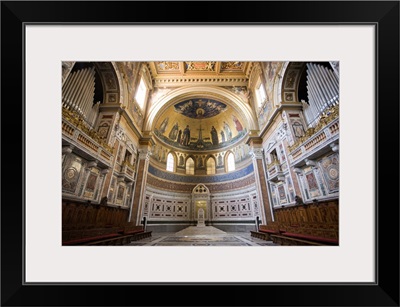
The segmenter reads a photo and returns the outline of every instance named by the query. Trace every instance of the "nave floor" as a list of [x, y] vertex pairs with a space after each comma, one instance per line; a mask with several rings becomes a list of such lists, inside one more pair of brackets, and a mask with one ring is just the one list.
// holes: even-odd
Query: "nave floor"
[[241, 232], [239, 233], [225, 232], [214, 227], [210, 226], [201, 227], [191, 226], [175, 233], [152, 233], [151, 237], [143, 239], [139, 241], [134, 241], [128, 245], [133, 246], [277, 246], [271, 241], [267, 241], [252, 237], [251, 236], [250, 232]]

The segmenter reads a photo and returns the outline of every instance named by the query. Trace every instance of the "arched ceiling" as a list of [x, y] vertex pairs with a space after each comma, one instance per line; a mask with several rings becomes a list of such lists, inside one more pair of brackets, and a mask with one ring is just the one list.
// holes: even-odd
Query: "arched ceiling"
[[[180, 150], [192, 150], [201, 151], [218, 150], [232, 146], [244, 139], [244, 136], [259, 128], [253, 111], [248, 102], [241, 98], [241, 94], [223, 87], [213, 86], [196, 86], [192, 85], [173, 89], [152, 103], [145, 124], [145, 131], [147, 131], [165, 144]], [[190, 138], [189, 142], [183, 142], [184, 130], [188, 125], [190, 130]], [[214, 125], [215, 131], [213, 129], [214, 141], [211, 132]], [[179, 130], [182, 130], [181, 135], [179, 140]], [[173, 127], [177, 124], [177, 129]]]
[[153, 131], [157, 138], [163, 142], [177, 149], [184, 150], [217, 150], [228, 147], [242, 140], [248, 130], [246, 123], [241, 114], [235, 110], [232, 106], [219, 100], [198, 96], [188, 99], [184, 99], [177, 102], [164, 109], [158, 117], [153, 127]]

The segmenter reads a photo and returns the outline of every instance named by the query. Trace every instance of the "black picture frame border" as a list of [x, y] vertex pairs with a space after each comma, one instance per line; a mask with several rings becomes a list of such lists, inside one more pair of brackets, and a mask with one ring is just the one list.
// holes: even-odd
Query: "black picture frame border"
[[[399, 306], [399, 198], [393, 191], [398, 191], [398, 171], [399, 143], [399, 1], [243, 1], [224, 2], [192, 1], [188, 2], [152, 1], [2, 1], [1, 6], [1, 112], [1, 226], [1, 306], [8, 306], [178, 306], [347, 306]], [[25, 155], [24, 110], [24, 26], [29, 23], [42, 24], [68, 24], [72, 23], [97, 24], [105, 23], [124, 24], [228, 24], [376, 24], [376, 52], [376, 152], [376, 241], [377, 282], [364, 284], [346, 283], [295, 284], [285, 283], [268, 284], [256, 283], [198, 283], [102, 284], [90, 285], [78, 283], [56, 285], [52, 284], [28, 285], [23, 283], [23, 226], [25, 221], [23, 215], [25, 178], [24, 159]], [[165, 14], [182, 7], [195, 12], [207, 12], [198, 15], [180, 14]], [[183, 298], [182, 291], [191, 298], [189, 302]], [[285, 12], [275, 16], [264, 12]], [[220, 12], [216, 17], [208, 12]], [[380, 184], [378, 179], [385, 179], [385, 184]], [[145, 290], [153, 291], [150, 296]], [[386, 167], [389, 159], [391, 167]], [[22, 206], [18, 205], [20, 199]]]

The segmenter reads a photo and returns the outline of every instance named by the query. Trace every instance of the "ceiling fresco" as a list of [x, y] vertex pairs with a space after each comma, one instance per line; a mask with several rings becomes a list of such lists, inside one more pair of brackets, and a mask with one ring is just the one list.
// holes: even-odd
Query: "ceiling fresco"
[[247, 130], [241, 117], [232, 107], [221, 102], [205, 98], [196, 98], [183, 101], [171, 106], [166, 110], [162, 114], [156, 121], [154, 128], [154, 134], [165, 143], [179, 149], [196, 150], [211, 150], [224, 148], [236, 143], [246, 135]]

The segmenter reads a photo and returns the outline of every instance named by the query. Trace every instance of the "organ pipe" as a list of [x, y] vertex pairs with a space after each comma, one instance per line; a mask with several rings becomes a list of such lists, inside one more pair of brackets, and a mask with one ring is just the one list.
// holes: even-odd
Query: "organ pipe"
[[76, 100], [79, 106], [79, 109], [82, 113], [83, 117], [86, 117], [86, 115], [84, 111], [84, 108], [82, 98], [86, 93], [88, 82], [90, 76], [90, 72], [89, 69], [85, 69], [80, 84], [79, 88], [77, 90], [76, 96], [75, 100]]
[[331, 70], [318, 64], [307, 63], [307, 89], [309, 97], [310, 105], [314, 104], [319, 114], [327, 107], [337, 104], [339, 100], [339, 88], [338, 79], [335, 73]]
[[88, 78], [87, 78], [84, 90], [84, 94], [83, 94], [81, 99], [82, 109], [84, 113], [85, 116], [88, 116], [93, 105], [93, 99], [95, 87], [94, 67], [88, 72]]
[[73, 91], [74, 87], [75, 88], [78, 78], [78, 75], [81, 73], [78, 71], [76, 72], [74, 72], [72, 76], [71, 74], [71, 84], [68, 90], [67, 92], [66, 90], [66, 100], [70, 110], [71, 109], [73, 108], [73, 102], [71, 98]]
[[[324, 92], [324, 87], [320, 80], [315, 68], [312, 64], [309, 65], [311, 73], [310, 75], [313, 80], [314, 80], [314, 84], [312, 84], [316, 86], [316, 89], [320, 94], [322, 105], [322, 109], [323, 109], [325, 104], [329, 99], [326, 95], [325, 90]], [[322, 111], [321, 109], [320, 111]]]
[[318, 112], [317, 113], [321, 112], [320, 111], [323, 107], [324, 98], [322, 94], [319, 89], [318, 85], [315, 79], [315, 77], [311, 74], [309, 75], [310, 79], [310, 82], [309, 86], [312, 93], [313, 91], [315, 98], [315, 107]]
[[75, 71], [72, 75], [71, 73], [64, 84], [63, 83], [62, 90], [62, 98], [63, 104], [66, 108], [68, 106], [68, 102], [66, 98], [68, 92], [69, 92], [71, 84], [75, 74]]
[[321, 73], [321, 71], [319, 65], [314, 65], [315, 70], [318, 77], [322, 85], [322, 90], [324, 91], [326, 98], [327, 96], [325, 104], [328, 105], [329, 105], [332, 98], [333, 97], [328, 88], [328, 86], [325, 81], [324, 78], [324, 77]]
[[326, 108], [339, 103], [339, 79], [335, 72], [321, 65], [311, 63], [307, 63], [307, 70], [306, 85], [309, 105], [303, 104], [303, 110], [310, 126], [313, 122], [318, 119], [321, 114]]
[[83, 70], [79, 70], [77, 73], [77, 77], [75, 85], [73, 86], [71, 90], [71, 94], [70, 99], [73, 105], [73, 110], [78, 111], [78, 112], [81, 116], [81, 114], [79, 111], [79, 105], [77, 99], [77, 94], [81, 86], [81, 84], [84, 74], [85, 71]]
[[[71, 73], [62, 88], [62, 101], [64, 106], [68, 109], [77, 111], [85, 120], [90, 122], [94, 122], [96, 116], [92, 115], [92, 111], [94, 95], [95, 91], [95, 71], [94, 66], [90, 68], [85, 68]], [[94, 108], [97, 110], [99, 108]]]

